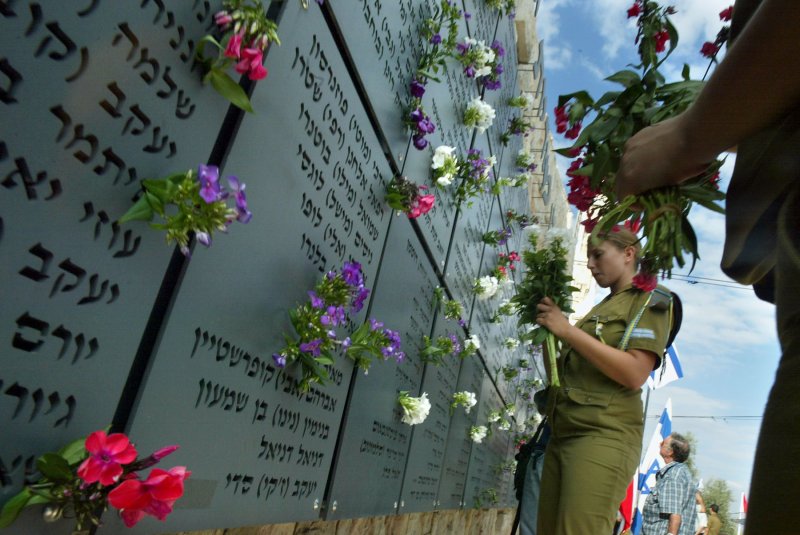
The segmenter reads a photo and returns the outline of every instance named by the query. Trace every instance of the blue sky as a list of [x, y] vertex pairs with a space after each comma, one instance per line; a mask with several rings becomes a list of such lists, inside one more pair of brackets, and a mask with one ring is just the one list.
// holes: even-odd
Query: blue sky
[[[762, 415], [780, 354], [774, 322], [774, 307], [758, 300], [748, 287], [728, 287], [700, 279], [696, 285], [674, 280], [665, 283], [681, 296], [684, 304], [683, 326], [676, 343], [685, 372], [685, 378], [651, 393], [648, 415], [659, 415], [668, 397], [672, 399], [675, 431], [693, 433], [699, 441], [695, 461], [703, 479], [716, 478], [727, 480], [737, 502], [731, 511], [738, 511], [738, 495], [748, 490], [760, 419], [748, 420], [723, 419], [724, 416]], [[558, 95], [586, 88], [595, 99], [614, 86], [602, 79], [636, 61], [633, 42], [636, 32], [633, 20], [628, 21], [625, 15], [633, 0], [541, 0], [537, 26], [538, 35], [545, 43], [546, 98], [553, 132], [552, 116]], [[731, 4], [730, 0], [678, 0], [672, 3], [678, 11], [672, 18], [681, 38], [664, 71], [667, 81], [677, 80], [684, 63], [690, 64], [692, 78], [701, 78], [709, 62], [698, 53], [702, 43], [713, 38], [722, 25], [717, 14]], [[719, 270], [724, 237], [724, 217], [697, 207], [690, 217], [699, 236], [701, 259], [691, 275], [735, 284]], [[727, 188], [735, 157], [731, 155], [722, 170], [722, 189]], [[648, 418], [644, 442], [649, 441], [656, 418]], [[556, 147], [568, 145], [564, 139], [555, 134]], [[717, 416], [698, 420], [679, 416]], [[567, 160], [562, 160], [559, 165], [563, 178]], [[688, 267], [675, 273], [688, 274]]]

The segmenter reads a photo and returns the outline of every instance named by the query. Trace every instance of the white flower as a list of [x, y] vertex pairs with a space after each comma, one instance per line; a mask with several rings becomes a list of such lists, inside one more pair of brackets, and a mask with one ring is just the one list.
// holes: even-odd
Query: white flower
[[471, 336], [464, 341], [464, 347], [465, 351], [469, 351], [474, 352], [480, 349], [480, 341], [476, 334], [472, 334]]
[[464, 113], [464, 125], [471, 127], [475, 127], [478, 131], [478, 133], [482, 133], [491, 126], [496, 115], [495, 111], [492, 106], [482, 100], [478, 96], [469, 102]]
[[535, 100], [532, 93], [522, 93], [521, 96], [525, 101], [525, 106], [523, 106], [527, 109], [533, 109], [535, 102]]
[[487, 417], [487, 421], [490, 423], [494, 423], [499, 421], [501, 419], [501, 415], [499, 411], [491, 411]]
[[482, 67], [475, 70], [475, 78], [489, 76], [492, 72], [492, 68], [489, 66], [484, 66], [486, 67]]
[[491, 166], [492, 166], [496, 165], [497, 161], [496, 157], [494, 155], [490, 155], [487, 159], [490, 165]]
[[503, 431], [507, 431], [510, 429], [511, 425], [507, 420], [502, 420], [498, 426], [499, 429]]
[[499, 282], [497, 278], [493, 276], [484, 276], [476, 280], [474, 287], [474, 292], [478, 295], [479, 299], [487, 299], [495, 295], [499, 288]]
[[504, 407], [504, 413], [508, 419], [514, 416], [515, 410], [515, 405], [513, 404], [509, 404]]
[[431, 168], [436, 169], [443, 167], [448, 159], [451, 158], [455, 148], [450, 146], [442, 145], [436, 148], [432, 159], [432, 163]]
[[465, 413], [469, 413], [471, 408], [477, 403], [477, 399], [474, 393], [466, 391], [454, 393], [452, 406], [455, 407], [459, 405], [464, 406], [465, 409]]
[[437, 178], [436, 183], [440, 186], [448, 186], [452, 183], [453, 179], [453, 175], [449, 173]]
[[398, 401], [402, 408], [404, 413], [400, 421], [409, 425], [414, 425], [422, 423], [427, 417], [431, 408], [431, 404], [427, 397], [427, 393], [423, 393], [419, 398], [409, 396], [407, 392], [399, 392]]
[[520, 342], [517, 338], [509, 337], [505, 339], [504, 344], [506, 348], [510, 350], [514, 350], [519, 346]]
[[475, 443], [481, 443], [484, 438], [486, 437], [488, 430], [486, 426], [472, 426], [469, 433], [471, 440]]

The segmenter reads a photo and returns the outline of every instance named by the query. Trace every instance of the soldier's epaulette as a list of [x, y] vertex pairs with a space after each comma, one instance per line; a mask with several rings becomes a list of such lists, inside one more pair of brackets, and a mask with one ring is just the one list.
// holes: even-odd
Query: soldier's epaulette
[[652, 291], [652, 295], [647, 307], [658, 310], [668, 310], [672, 299], [672, 293], [665, 287], [659, 286]]

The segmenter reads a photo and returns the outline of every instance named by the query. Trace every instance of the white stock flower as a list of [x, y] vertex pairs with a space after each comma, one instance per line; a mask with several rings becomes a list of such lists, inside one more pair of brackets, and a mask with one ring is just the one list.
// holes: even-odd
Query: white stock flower
[[467, 391], [464, 391], [455, 393], [453, 399], [454, 399], [453, 404], [454, 407], [460, 405], [465, 408], [465, 413], [469, 413], [472, 407], [476, 405], [477, 399], [474, 393]]
[[486, 436], [488, 431], [487, 426], [472, 426], [469, 433], [471, 440], [475, 443], [481, 443]]
[[436, 169], [440, 168], [444, 166], [448, 158], [452, 158], [451, 157], [456, 148], [444, 145], [441, 145], [436, 148], [432, 159], [432, 163], [431, 168]]
[[496, 294], [499, 288], [499, 282], [497, 278], [493, 276], [487, 275], [476, 280], [474, 288], [479, 299], [486, 299], [490, 298]]
[[502, 430], [503, 431], [507, 431], [509, 430], [511, 426], [510, 422], [506, 420], [502, 420], [498, 425], [498, 429]]
[[431, 404], [427, 397], [427, 393], [423, 393], [419, 398], [409, 396], [406, 392], [399, 392], [398, 401], [403, 409], [404, 413], [400, 421], [409, 425], [414, 425], [422, 423], [427, 417], [431, 408]]
[[550, 227], [545, 234], [545, 245], [542, 247], [548, 247], [557, 239], [561, 241], [562, 247], [568, 250], [571, 249], [573, 238], [572, 233], [568, 228]]
[[523, 106], [527, 109], [533, 109], [535, 102], [535, 98], [534, 100], [533, 94], [529, 93], [525, 92], [527, 93], [522, 93], [521, 96], [525, 101], [525, 106]]
[[478, 133], [484, 133], [487, 128], [490, 128], [496, 115], [494, 108], [477, 96], [469, 102], [464, 114], [464, 122], [466, 126], [477, 128]]
[[498, 422], [501, 418], [500, 412], [498, 411], [491, 411], [487, 417], [487, 422], [492, 423]]
[[509, 337], [505, 339], [504, 344], [506, 348], [510, 350], [514, 350], [519, 346], [520, 342], [517, 338]]
[[480, 348], [480, 341], [476, 334], [472, 334], [470, 337], [465, 340], [464, 345], [465, 350], [476, 351]]
[[436, 182], [440, 186], [448, 186], [452, 183], [453, 179], [453, 175], [449, 173], [437, 178]]
[[508, 404], [504, 409], [504, 414], [509, 418], [513, 417], [516, 409], [514, 404]]

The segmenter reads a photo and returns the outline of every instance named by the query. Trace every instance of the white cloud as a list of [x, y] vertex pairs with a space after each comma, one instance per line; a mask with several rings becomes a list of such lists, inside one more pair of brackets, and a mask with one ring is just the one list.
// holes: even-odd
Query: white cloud
[[564, 46], [559, 38], [562, 21], [559, 9], [571, 5], [574, 0], [549, 0], [541, 2], [536, 22], [537, 35], [544, 43], [545, 68], [548, 72], [565, 68], [572, 61], [572, 52], [571, 48]]
[[572, 57], [572, 53], [571, 49], [565, 47], [561, 47], [553, 45], [549, 45], [545, 41], [544, 48], [544, 57], [545, 55], [544, 65], [548, 72], [564, 69], [571, 63]]

